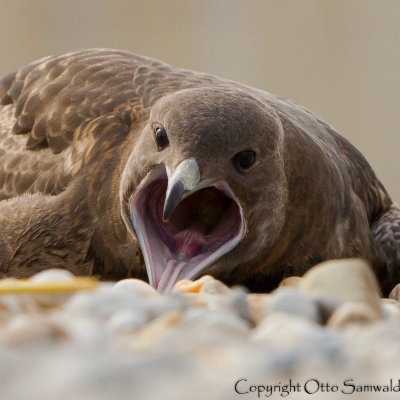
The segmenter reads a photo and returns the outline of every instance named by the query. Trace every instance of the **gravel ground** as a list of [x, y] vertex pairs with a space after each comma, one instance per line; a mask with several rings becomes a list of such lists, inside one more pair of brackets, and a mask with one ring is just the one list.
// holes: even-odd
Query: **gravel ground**
[[[376, 281], [368, 265], [358, 259], [324, 262], [310, 270], [303, 278], [291, 277], [284, 280], [278, 289], [269, 294], [249, 293], [241, 287], [230, 288], [207, 275], [195, 281], [179, 281], [169, 295], [161, 296], [145, 282], [129, 279], [113, 283], [99, 283], [91, 290], [81, 290], [73, 293], [59, 292], [49, 293], [54, 283], [75, 285], [79, 280], [64, 270], [50, 270], [39, 273], [29, 280], [20, 294], [0, 294], [0, 400], [36, 399], [136, 399], [255, 399], [259, 398], [320, 399], [400, 399], [400, 285], [394, 288], [388, 300], [380, 298]], [[10, 279], [0, 281], [0, 293], [15, 285], [20, 282]], [[26, 293], [36, 285], [43, 285], [38, 293]]]

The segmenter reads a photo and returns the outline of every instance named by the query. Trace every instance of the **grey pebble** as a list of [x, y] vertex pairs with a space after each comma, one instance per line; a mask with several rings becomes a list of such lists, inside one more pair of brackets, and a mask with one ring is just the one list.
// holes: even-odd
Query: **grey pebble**
[[276, 290], [273, 294], [270, 304], [269, 313], [274, 313], [279, 312], [291, 314], [301, 317], [319, 324], [323, 323], [323, 317], [317, 303], [310, 298], [302, 294], [296, 290], [290, 287], [284, 287]]
[[322, 321], [324, 324], [328, 321], [331, 316], [335, 311], [341, 304], [342, 303], [335, 298], [327, 294], [324, 294], [320, 293], [318, 294], [312, 295], [311, 298], [317, 305], [320, 311], [321, 317], [322, 317]]
[[217, 310], [208, 310], [200, 308], [193, 308], [186, 311], [184, 314], [182, 322], [183, 326], [189, 329], [193, 329], [199, 332], [200, 330], [217, 333], [223, 333], [229, 336], [236, 335], [236, 334], [243, 335], [248, 333], [250, 328], [249, 324], [244, 320], [232, 312]]
[[110, 332], [115, 334], [122, 333], [126, 333], [133, 332], [144, 326], [148, 321], [148, 316], [145, 312], [136, 310], [137, 311], [129, 310], [121, 310], [113, 314], [107, 322], [105, 327]]
[[82, 314], [99, 319], [107, 319], [111, 317], [111, 315], [118, 311], [125, 310], [142, 310], [144, 306], [144, 299], [131, 292], [123, 290], [114, 290], [110, 287], [106, 286], [107, 287], [101, 287], [97, 290], [92, 292], [84, 292], [76, 294], [64, 305], [63, 309], [68, 312]]
[[252, 317], [247, 299], [248, 291], [246, 288], [239, 286], [235, 286], [231, 291], [230, 295], [231, 303], [233, 309], [240, 317], [249, 322], [252, 322], [253, 318]]

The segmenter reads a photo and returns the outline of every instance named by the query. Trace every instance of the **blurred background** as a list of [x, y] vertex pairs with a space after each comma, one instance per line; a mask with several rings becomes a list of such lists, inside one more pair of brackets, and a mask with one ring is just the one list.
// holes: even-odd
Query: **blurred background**
[[400, 0], [305, 0], [301, 1], [279, 0], [112, 0], [0, 0], [0, 47], [1, 51], [0, 76], [41, 57], [81, 48], [104, 47], [124, 49], [160, 59], [173, 65], [215, 74], [291, 98], [315, 112], [332, 125], [362, 151], [386, 186], [395, 201], [400, 202], [400, 171], [398, 159], [400, 144]]

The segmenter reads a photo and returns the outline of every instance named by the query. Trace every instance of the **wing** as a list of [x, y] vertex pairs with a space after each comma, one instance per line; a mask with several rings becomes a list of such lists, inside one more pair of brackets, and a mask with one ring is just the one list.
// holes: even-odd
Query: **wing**
[[79, 158], [91, 145], [90, 140], [86, 140], [88, 134], [80, 128], [88, 122], [109, 114], [119, 115], [123, 118], [133, 115], [133, 119], [142, 117], [154, 102], [165, 93], [218, 80], [214, 77], [189, 71], [179, 70], [155, 60], [120, 51], [95, 49], [82, 51], [43, 59], [29, 65], [3, 78], [0, 83], [0, 199], [8, 198], [28, 192], [41, 192], [49, 194], [57, 194], [64, 189], [81, 164]]
[[91, 121], [111, 114], [131, 124], [138, 119], [146, 119], [150, 108], [163, 95], [180, 89], [203, 86], [211, 86], [245, 90], [262, 101], [271, 105], [278, 111], [281, 118], [291, 120], [297, 128], [314, 134], [322, 131], [321, 138], [328, 137], [326, 125], [311, 113], [289, 100], [234, 82], [218, 78], [214, 76], [176, 68], [153, 59], [118, 50], [92, 49], [45, 58], [24, 67], [0, 80], [0, 199], [8, 198], [27, 193], [41, 192], [48, 194], [56, 194], [62, 191], [83, 165], [81, 157], [93, 147], [92, 140], [102, 140], [107, 134], [107, 130], [90, 137], [90, 130], [82, 128]]
[[381, 253], [382, 258], [385, 262], [385, 267], [378, 271], [378, 276], [385, 295], [387, 295], [394, 285], [400, 281], [400, 210], [395, 206], [393, 206], [381, 215], [372, 225], [371, 230]]
[[12, 134], [28, 134], [26, 145], [27, 149], [36, 150], [49, 146], [54, 153], [62, 152], [72, 141], [75, 129], [85, 120], [89, 118], [94, 118], [112, 111], [129, 97], [137, 101], [132, 80], [139, 64], [134, 56], [130, 57], [121, 52], [92, 50], [46, 58], [22, 68], [18, 71], [5, 77], [0, 83], [5, 94], [1, 100], [2, 105], [13, 104], [16, 119], [12, 128]]
[[63, 169], [63, 160], [59, 154], [55, 154], [48, 148], [44, 148], [40, 151], [32, 151], [26, 150], [27, 137], [12, 135], [11, 130], [16, 121], [14, 115], [14, 107], [11, 105], [0, 107], [0, 200], [9, 198], [27, 192], [31, 192], [58, 193], [67, 183], [69, 174]]

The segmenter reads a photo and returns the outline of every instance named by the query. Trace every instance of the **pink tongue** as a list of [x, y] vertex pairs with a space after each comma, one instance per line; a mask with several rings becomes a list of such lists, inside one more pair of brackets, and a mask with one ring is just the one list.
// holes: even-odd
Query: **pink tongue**
[[185, 259], [193, 257], [196, 253], [200, 247], [204, 245], [206, 241], [205, 237], [198, 231], [193, 231], [187, 230], [181, 232], [175, 236], [176, 244], [176, 250], [178, 254], [178, 259]]

